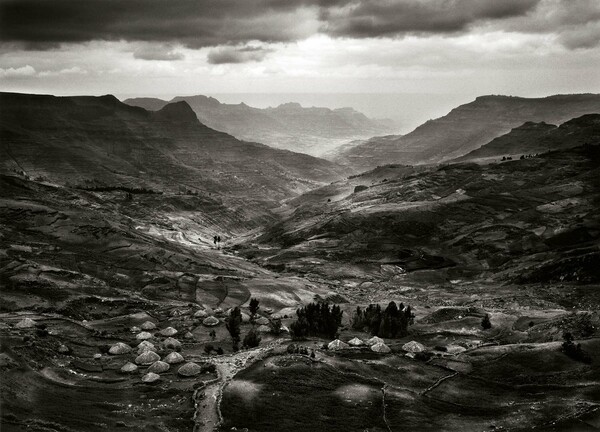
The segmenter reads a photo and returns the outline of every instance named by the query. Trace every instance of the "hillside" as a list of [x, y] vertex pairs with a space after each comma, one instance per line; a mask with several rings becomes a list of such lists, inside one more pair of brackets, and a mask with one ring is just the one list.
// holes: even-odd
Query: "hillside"
[[370, 278], [392, 282], [394, 276], [408, 272], [402, 283], [409, 284], [420, 278], [423, 270], [433, 271], [431, 281], [454, 279], [508, 281], [522, 280], [537, 281], [579, 280], [599, 281], [595, 268], [600, 258], [597, 247], [600, 240], [600, 219], [595, 209], [600, 198], [600, 159], [599, 146], [586, 146], [557, 151], [532, 158], [488, 165], [454, 164], [439, 168], [388, 166], [323, 187], [290, 201], [282, 213], [282, 219], [256, 241], [270, 246], [264, 253], [249, 245], [249, 252], [259, 263], [292, 272], [342, 278]]
[[140, 188], [166, 193], [188, 191], [205, 195], [213, 194], [225, 196], [229, 199], [240, 198], [275, 202], [337, 178], [340, 171], [330, 162], [302, 154], [273, 149], [265, 145], [240, 141], [229, 135], [214, 130], [202, 124], [186, 102], [170, 103], [154, 113], [124, 104], [112, 96], [94, 97], [63, 97], [2, 93], [0, 97], [0, 140], [1, 165], [3, 172], [16, 172], [57, 184], [90, 188], [115, 187]]
[[460, 157], [521, 125], [526, 122], [560, 124], [570, 119], [587, 114], [600, 112], [600, 95], [589, 94], [557, 95], [544, 98], [527, 98], [503, 96], [484, 96], [476, 98], [473, 102], [457, 107], [445, 116], [425, 123], [406, 135], [398, 136], [395, 140], [391, 137], [374, 137], [361, 144], [338, 153], [331, 159], [353, 168], [357, 171], [363, 171], [382, 165], [391, 163], [414, 164], [438, 163]]
[[600, 114], [589, 114], [568, 121], [559, 126], [550, 125], [543, 122], [539, 123], [528, 122], [495, 139], [479, 148], [453, 161], [484, 161], [495, 160], [505, 157], [518, 158], [523, 155], [527, 156], [554, 150], [564, 149], [589, 144], [600, 144]]
[[[264, 109], [254, 108], [243, 103], [237, 104], [225, 104], [212, 97], [197, 95], [198, 96], [175, 97], [170, 102], [186, 101], [193, 109], [201, 122], [214, 129], [228, 133], [240, 139], [260, 142], [278, 148], [291, 150], [319, 156], [349, 140], [368, 137], [394, 130], [391, 122], [371, 119], [351, 108], [334, 109], [313, 107], [304, 107], [296, 103], [288, 103]], [[134, 98], [125, 100], [126, 104], [142, 107], [148, 110], [158, 110], [169, 102], [154, 98]]]

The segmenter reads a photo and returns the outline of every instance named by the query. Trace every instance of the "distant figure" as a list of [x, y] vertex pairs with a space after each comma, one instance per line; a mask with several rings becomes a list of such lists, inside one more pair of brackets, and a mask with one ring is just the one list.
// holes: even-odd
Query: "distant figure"
[[219, 236], [217, 236], [217, 241], [220, 245], [221, 239], [221, 237]]
[[218, 240], [218, 236], [215, 235], [213, 238], [214, 244], [216, 247]]

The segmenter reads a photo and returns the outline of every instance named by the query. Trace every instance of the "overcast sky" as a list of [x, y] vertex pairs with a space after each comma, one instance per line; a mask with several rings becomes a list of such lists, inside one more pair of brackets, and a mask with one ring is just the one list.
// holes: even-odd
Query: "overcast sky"
[[238, 92], [292, 93], [297, 92], [403, 93], [500, 94], [535, 96], [557, 93], [600, 92], [600, 0], [0, 0], [0, 90], [62, 94], [172, 95]]

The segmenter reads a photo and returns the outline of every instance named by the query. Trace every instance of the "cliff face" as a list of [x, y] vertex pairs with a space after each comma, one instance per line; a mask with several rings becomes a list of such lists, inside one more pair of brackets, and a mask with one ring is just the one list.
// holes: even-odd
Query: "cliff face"
[[397, 137], [389, 136], [381, 138], [376, 137], [339, 153], [333, 159], [338, 162], [348, 165], [359, 171], [390, 163], [416, 164], [437, 163], [460, 157], [521, 125], [526, 122], [544, 122], [552, 124], [560, 124], [572, 118], [588, 114], [600, 112], [600, 95], [584, 94], [580, 95], [560, 95], [536, 99], [502, 96], [483, 96], [470, 103], [455, 108], [446, 116], [426, 122], [407, 135]]

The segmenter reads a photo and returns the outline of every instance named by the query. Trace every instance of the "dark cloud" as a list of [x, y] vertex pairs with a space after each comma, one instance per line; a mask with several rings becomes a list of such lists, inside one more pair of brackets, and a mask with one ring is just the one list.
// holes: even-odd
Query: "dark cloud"
[[228, 64], [239, 63], [258, 62], [263, 60], [267, 54], [273, 51], [260, 47], [245, 47], [241, 48], [229, 47], [221, 47], [210, 51], [207, 56], [208, 63], [213, 64]]
[[540, 0], [442, 0], [430, 1], [408, 0], [395, 2], [376, 0], [362, 0], [321, 10], [321, 17], [324, 32], [335, 36], [364, 38], [369, 37], [397, 36], [407, 34], [430, 33], [448, 33], [466, 30], [470, 25], [489, 20], [496, 20], [523, 15], [535, 8]]
[[[25, 48], [49, 49], [63, 43], [77, 43], [95, 40], [121, 40], [183, 45], [192, 48], [243, 45], [251, 41], [269, 42], [287, 42], [302, 39], [319, 32], [335, 37], [363, 38], [378, 37], [401, 37], [408, 34], [444, 34], [468, 31], [472, 26], [489, 25], [508, 30], [512, 24], [522, 32], [538, 31], [536, 27], [548, 33], [560, 34], [556, 27], [596, 17], [594, 10], [598, 8], [599, 0], [0, 0], [0, 40], [4, 43], [18, 43]], [[215, 63], [249, 61], [256, 61], [261, 55], [228, 48], [211, 51], [210, 60]], [[596, 30], [563, 37], [565, 46], [593, 46]], [[175, 52], [138, 52], [136, 57], [169, 60], [179, 58]], [[548, 20], [548, 16], [554, 17], [556, 21]]]

